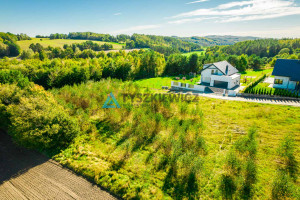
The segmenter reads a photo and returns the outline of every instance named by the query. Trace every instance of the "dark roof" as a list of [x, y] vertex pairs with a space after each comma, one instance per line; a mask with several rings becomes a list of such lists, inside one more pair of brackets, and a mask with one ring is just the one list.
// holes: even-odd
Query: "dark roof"
[[277, 59], [276, 63], [274, 67], [272, 75], [279, 76], [281, 76], [290, 77], [291, 82], [292, 81], [300, 81], [300, 60], [284, 59]]
[[[228, 75], [228, 76], [238, 73], [239, 71], [228, 62], [226, 61], [223, 61], [214, 63], [210, 64], [207, 64], [203, 66], [208, 66], [208, 67], [212, 65], [213, 65], [219, 69], [224, 75]], [[227, 74], [226, 72], [227, 70]]]

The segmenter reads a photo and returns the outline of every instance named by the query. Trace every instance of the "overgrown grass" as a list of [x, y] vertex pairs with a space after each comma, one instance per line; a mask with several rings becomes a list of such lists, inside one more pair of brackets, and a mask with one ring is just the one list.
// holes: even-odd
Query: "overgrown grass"
[[[54, 47], [58, 47], [63, 48], [63, 45], [66, 44], [70, 45], [74, 43], [82, 43], [87, 41], [89, 40], [81, 40], [63, 39], [55, 39], [51, 40], [48, 38], [32, 38], [32, 40], [27, 40], [17, 41], [17, 44], [20, 45], [21, 49], [24, 50], [28, 50], [31, 43], [39, 43], [45, 48], [49, 46]], [[124, 44], [112, 43], [108, 42], [94, 41], [93, 42], [100, 44], [109, 43], [113, 45], [113, 49], [114, 49], [118, 50], [123, 48], [121, 47], [125, 45]]]
[[[106, 80], [71, 86], [50, 90], [60, 103], [70, 110], [70, 115], [78, 119], [82, 132], [87, 133], [76, 138], [74, 143], [54, 158], [61, 163], [90, 178], [100, 185], [126, 199], [222, 199], [222, 193], [219, 187], [227, 158], [226, 156], [237, 140], [242, 141], [251, 126], [256, 125], [256, 151], [255, 158], [256, 180], [253, 184], [251, 195], [254, 199], [271, 199], [272, 179], [276, 176], [277, 149], [283, 136], [287, 134], [294, 134], [296, 143], [300, 141], [300, 108], [274, 105], [229, 101], [200, 97], [198, 102], [165, 102], [143, 103], [124, 101], [121, 93], [150, 92], [152, 91], [141, 86], [154, 81], [149, 79], [147, 81], [125, 82]], [[122, 108], [120, 109], [102, 109], [102, 105], [110, 92], [113, 92]], [[300, 158], [299, 144], [295, 146], [295, 160], [299, 162]], [[251, 161], [246, 166], [248, 171], [253, 169]], [[158, 80], [171, 81], [170, 78], [159, 78]], [[299, 187], [299, 181], [295, 183]]]

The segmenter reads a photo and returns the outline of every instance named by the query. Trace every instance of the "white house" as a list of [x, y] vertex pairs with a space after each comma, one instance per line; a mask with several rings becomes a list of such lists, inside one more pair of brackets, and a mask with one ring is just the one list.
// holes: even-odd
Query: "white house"
[[238, 72], [238, 70], [229, 63], [226, 61], [220, 61], [222, 62], [218, 62], [210, 64], [205, 64], [202, 71], [201, 72], [201, 84], [206, 85], [204, 84], [208, 84], [211, 86], [229, 89], [231, 89], [235, 87], [240, 85], [240, 80], [241, 76]]
[[298, 90], [300, 89], [300, 60], [284, 59], [277, 59], [277, 60], [274, 67], [272, 75], [274, 75], [275, 76], [274, 83], [273, 87], [276, 88]]

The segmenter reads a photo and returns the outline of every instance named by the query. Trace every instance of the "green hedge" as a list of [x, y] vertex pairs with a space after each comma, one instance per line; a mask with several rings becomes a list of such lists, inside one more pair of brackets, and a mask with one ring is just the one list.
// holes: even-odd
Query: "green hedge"
[[258, 78], [253, 82], [252, 82], [245, 87], [244, 92], [244, 93], [248, 93], [259, 83], [267, 77], [267, 76], [268, 75], [264, 74]]
[[276, 96], [287, 97], [299, 98], [299, 91], [296, 91], [292, 92], [284, 89], [266, 88], [259, 88], [255, 87], [251, 89], [247, 92], [250, 94], [268, 95], [272, 95]]
[[259, 87], [256, 87], [257, 85], [267, 77], [270, 75], [264, 74], [258, 78], [253, 82], [247, 85], [245, 89], [244, 88], [244, 93], [252, 94], [267, 95], [271, 95], [285, 97], [290, 97], [299, 98], [299, 91], [295, 91], [293, 92], [283, 89]]

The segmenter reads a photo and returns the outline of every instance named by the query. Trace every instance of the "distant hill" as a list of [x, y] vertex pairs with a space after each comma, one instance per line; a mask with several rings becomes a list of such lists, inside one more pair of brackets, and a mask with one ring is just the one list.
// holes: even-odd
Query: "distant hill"
[[238, 42], [250, 40], [253, 40], [260, 39], [259, 37], [245, 36], [236, 36], [226, 35], [222, 36], [218, 35], [208, 35], [210, 36], [201, 37], [197, 36], [189, 37], [179, 37], [173, 36], [176, 38], [180, 39], [184, 41], [194, 43], [203, 46], [207, 46], [226, 45], [232, 45]]

